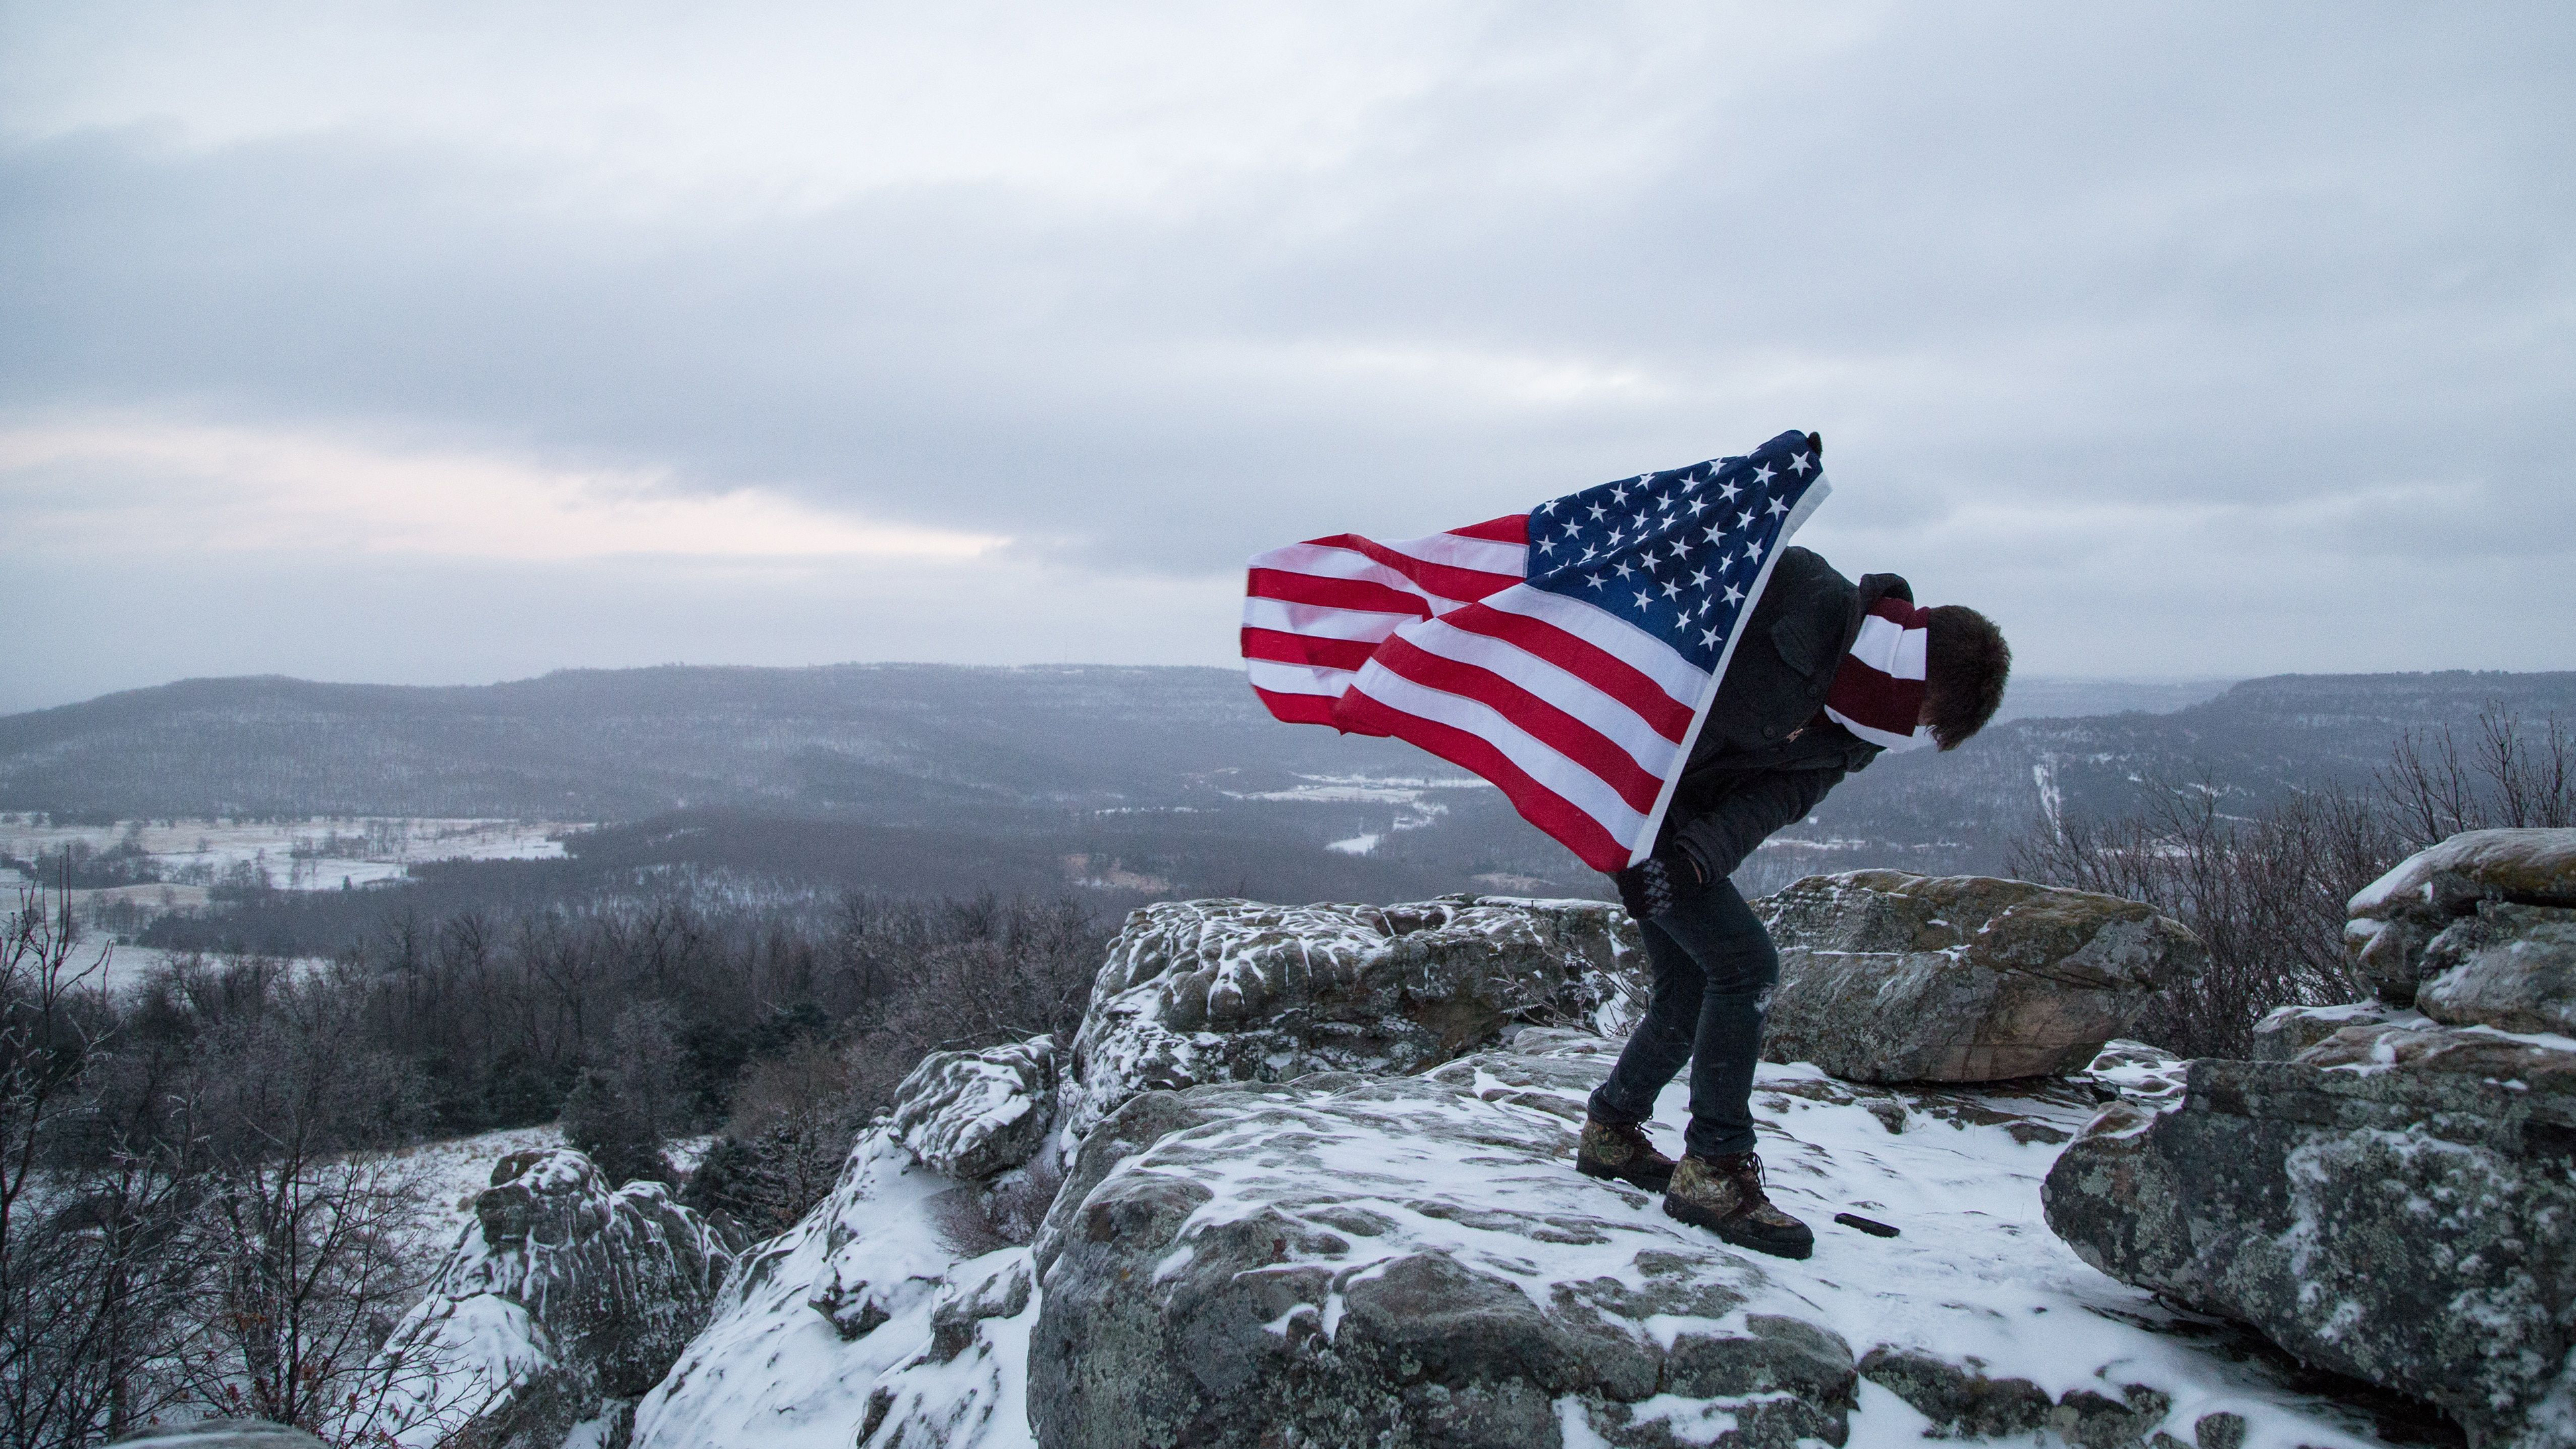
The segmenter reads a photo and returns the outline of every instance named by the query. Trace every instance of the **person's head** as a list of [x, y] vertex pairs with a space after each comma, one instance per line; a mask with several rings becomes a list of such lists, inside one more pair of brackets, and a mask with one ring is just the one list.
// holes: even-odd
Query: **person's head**
[[1920, 722], [1931, 727], [1939, 749], [1952, 750], [1979, 731], [1992, 718], [2002, 702], [2010, 666], [2010, 650], [1997, 627], [1979, 611], [1955, 604], [1930, 608], [1927, 624], [1926, 695]]

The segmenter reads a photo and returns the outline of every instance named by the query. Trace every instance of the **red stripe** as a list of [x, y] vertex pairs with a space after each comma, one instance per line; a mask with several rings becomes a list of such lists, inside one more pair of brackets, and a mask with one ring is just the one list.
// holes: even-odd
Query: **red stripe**
[[1693, 712], [1692, 707], [1674, 700], [1654, 680], [1616, 656], [1550, 623], [1480, 604], [1450, 612], [1443, 621], [1457, 628], [1506, 642], [1592, 683], [1646, 721], [1656, 732], [1677, 745], [1686, 736]]
[[1337, 547], [1357, 552], [1406, 576], [1435, 596], [1462, 601], [1471, 601], [1524, 580], [1523, 576], [1498, 574], [1423, 561], [1397, 552], [1374, 541], [1355, 535], [1345, 534], [1307, 541], [1320, 546]]
[[1432, 617], [1428, 603], [1420, 596], [1379, 583], [1256, 568], [1249, 571], [1247, 596], [1375, 613], [1407, 614], [1419, 618]]
[[1256, 685], [1251, 687], [1273, 716], [1284, 722], [1321, 724], [1341, 727], [1335, 716], [1336, 697], [1319, 695], [1275, 692], [1263, 689]]
[[1928, 625], [1929, 608], [1917, 606], [1891, 596], [1882, 596], [1871, 605], [1867, 613], [1889, 620], [1908, 630], [1925, 629]]
[[1241, 631], [1241, 653], [1243, 658], [1355, 671], [1366, 663], [1379, 646], [1368, 642], [1327, 638], [1246, 626]]
[[1452, 535], [1526, 546], [1529, 540], [1528, 513], [1507, 516], [1460, 528], [1447, 530]]
[[1399, 737], [1471, 772], [1499, 787], [1523, 817], [1572, 851], [1594, 870], [1613, 872], [1627, 867], [1630, 850], [1619, 844], [1599, 822], [1519, 769], [1492, 744], [1471, 733], [1400, 711], [1353, 689], [1343, 694], [1333, 719], [1351, 732]]
[[1651, 812], [1662, 782], [1644, 770], [1623, 748], [1580, 720], [1492, 671], [1429, 653], [1398, 636], [1382, 645], [1375, 656], [1382, 667], [1420, 685], [1487, 704], [1518, 728], [1609, 784], [1639, 814]]
[[1926, 690], [1924, 681], [1899, 680], [1846, 654], [1829, 689], [1827, 703], [1841, 714], [1867, 725], [1895, 734], [1911, 734], [1917, 725]]

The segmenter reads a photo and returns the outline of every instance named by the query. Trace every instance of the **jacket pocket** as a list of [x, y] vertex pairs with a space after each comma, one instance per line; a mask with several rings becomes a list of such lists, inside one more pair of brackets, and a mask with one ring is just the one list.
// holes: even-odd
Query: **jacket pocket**
[[1770, 632], [1774, 646], [1784, 663], [1801, 675], [1812, 679], [1824, 663], [1822, 641], [1805, 620], [1793, 614], [1776, 621]]

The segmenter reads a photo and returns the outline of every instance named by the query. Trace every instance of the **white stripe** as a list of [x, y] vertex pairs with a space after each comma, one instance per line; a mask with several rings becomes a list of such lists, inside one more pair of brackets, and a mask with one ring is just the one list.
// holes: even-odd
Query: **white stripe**
[[1248, 658], [1245, 662], [1249, 682], [1256, 687], [1276, 693], [1338, 697], [1349, 687], [1354, 677], [1353, 671]]
[[1402, 637], [1424, 651], [1455, 662], [1485, 669], [1513, 683], [1599, 732], [1628, 753], [1649, 776], [1659, 781], [1672, 764], [1677, 749], [1633, 710], [1581, 677], [1510, 643], [1431, 620], [1403, 630]]
[[1685, 709], [1695, 707], [1711, 678], [1662, 640], [1599, 606], [1527, 585], [1520, 585], [1498, 592], [1481, 601], [1490, 606], [1553, 625], [1636, 668]]
[[1432, 593], [1397, 570], [1353, 549], [1301, 542], [1253, 556], [1248, 567], [1310, 576], [1376, 583], [1425, 600], [1436, 615], [1462, 606], [1464, 602]]
[[1316, 637], [1377, 643], [1392, 635], [1399, 626], [1419, 618], [1411, 613], [1379, 613], [1248, 596], [1244, 603], [1243, 626]]
[[1633, 848], [1645, 819], [1601, 778], [1525, 732], [1495, 709], [1481, 702], [1417, 684], [1398, 675], [1373, 659], [1361, 672], [1352, 689], [1401, 712], [1456, 728], [1476, 736], [1497, 750], [1533, 780], [1603, 826], [1617, 843]]
[[1383, 542], [1381, 546], [1406, 556], [1441, 565], [1519, 578], [1526, 577], [1528, 547], [1520, 544], [1443, 533], [1422, 538]]
[[1827, 705], [1824, 712], [1835, 722], [1866, 742], [1877, 745], [1891, 753], [1909, 750], [1937, 742], [1929, 725], [1918, 725], [1911, 734], [1899, 734], [1864, 724]]
[[1906, 628], [1889, 619], [1874, 614], [1864, 616], [1859, 632], [1848, 652], [1850, 657], [1893, 678], [1918, 681], [1926, 678], [1926, 642], [1929, 630]]

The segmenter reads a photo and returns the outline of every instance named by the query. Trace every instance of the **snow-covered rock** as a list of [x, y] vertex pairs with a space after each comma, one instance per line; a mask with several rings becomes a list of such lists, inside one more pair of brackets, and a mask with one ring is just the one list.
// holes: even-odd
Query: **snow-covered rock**
[[1925, 877], [1884, 870], [1805, 878], [1757, 905], [1781, 954], [1781, 981], [1771, 1000], [1764, 1051], [1771, 1061], [1810, 1061], [1837, 1077], [1866, 1082], [1982, 1082], [2080, 1071], [2109, 1041], [2126, 1036], [2160, 991], [2203, 968], [2207, 953], [2184, 927], [2140, 904], [2103, 895], [1985, 877]]
[[2251, 1060], [2286, 1061], [2348, 1027], [2423, 1020], [2418, 1012], [2373, 1001], [2327, 1006], [2285, 1006], [2272, 1010], [2252, 1028], [2247, 1054]]
[[924, 1058], [898, 1087], [891, 1115], [893, 1132], [926, 1168], [956, 1179], [985, 1178], [1027, 1162], [1044, 1140], [1055, 1106], [1055, 1052], [1050, 1037], [1043, 1036], [978, 1051], [938, 1051]]
[[1066, 1129], [1073, 1141], [1139, 1092], [1229, 1081], [1276, 1081], [1327, 1070], [1406, 1073], [1490, 1044], [1512, 1023], [1584, 1021], [1611, 1003], [1638, 937], [1622, 912], [1605, 903], [1462, 896], [1397, 906], [1276, 906], [1232, 899], [1160, 903], [1132, 912], [1095, 983], [1090, 1008], [1074, 1044]]
[[734, 1252], [701, 1216], [672, 1201], [659, 1183], [636, 1182], [613, 1190], [585, 1155], [564, 1148], [510, 1154], [493, 1168], [492, 1185], [475, 1199], [476, 1224], [463, 1232], [425, 1299], [397, 1324], [376, 1361], [391, 1407], [373, 1427], [389, 1430], [398, 1443], [423, 1446], [465, 1440], [499, 1449], [555, 1449], [574, 1426], [650, 1390], [702, 1325]]
[[2481, 900], [2473, 913], [2448, 925], [2426, 944], [2415, 1006], [2430, 1018], [2455, 1025], [2484, 1025], [2510, 1032], [2576, 1035], [2576, 909]]
[[751, 1250], [725, 1285], [707, 1327], [635, 1411], [635, 1449], [698, 1449], [707, 1445], [758, 1445], [765, 1449], [827, 1449], [938, 1444], [954, 1449], [1029, 1444], [1024, 1383], [1027, 1331], [1032, 1320], [1026, 1247], [995, 1241], [978, 1205], [982, 1190], [924, 1167], [885, 1121], [862, 1134], [840, 1185], [792, 1230]]
[[2182, 1099], [2163, 1110], [2124, 1102], [2108, 1108], [2060, 1158], [2045, 1183], [2048, 1225], [2103, 1271], [2186, 1305], [2249, 1324], [2303, 1360], [2437, 1403], [2480, 1443], [2559, 1449], [2576, 1443], [2576, 1040], [2443, 1025], [2409, 1013], [2399, 1020], [2358, 1019], [2285, 1061], [2194, 1061]]
[[2464, 917], [2474, 917], [2481, 903], [2576, 908], [2576, 829], [2497, 829], [2463, 832], [2407, 859], [2350, 899], [2347, 935], [2360, 967], [2381, 1000], [2396, 1006], [2414, 1005], [2418, 985], [2442, 963], [2427, 962], [2430, 944]]
[[[1208, 1445], [1605, 1445], [1914, 1443], [1985, 1381], [2019, 1405], [2004, 1432], [2056, 1431], [2066, 1442], [2108, 1449], [2209, 1428], [2208, 1444], [2366, 1445], [2366, 1422], [2231, 1354], [2210, 1351], [2202, 1326], [2084, 1266], [2041, 1222], [2038, 1184], [2059, 1147], [2110, 1097], [2150, 1102], [2168, 1093], [2172, 1058], [2126, 1043], [2099, 1072], [1996, 1089], [1866, 1090], [1800, 1065], [1761, 1067], [1754, 1100], [1774, 1197], [1818, 1227], [1816, 1256], [1797, 1264], [1746, 1255], [1664, 1216], [1651, 1195], [1570, 1171], [1571, 1127], [1617, 1044], [1575, 1032], [1522, 1031], [1507, 1046], [1404, 1079], [1338, 1074], [1140, 1095], [1087, 1138], [1037, 1244], [1041, 1304], [1030, 1353], [1030, 1399], [1043, 1449], [1181, 1442]], [[1651, 1129], [1672, 1146], [1687, 1107], [1679, 1085], [1663, 1096]], [[1846, 1210], [1899, 1227], [1888, 1240], [1834, 1222]]]

